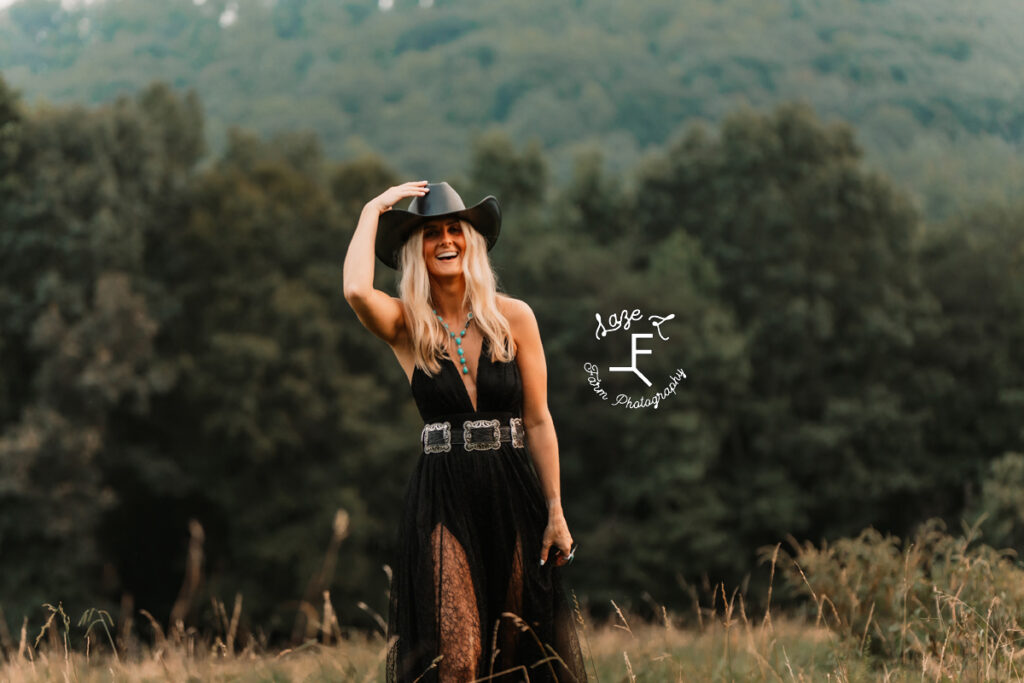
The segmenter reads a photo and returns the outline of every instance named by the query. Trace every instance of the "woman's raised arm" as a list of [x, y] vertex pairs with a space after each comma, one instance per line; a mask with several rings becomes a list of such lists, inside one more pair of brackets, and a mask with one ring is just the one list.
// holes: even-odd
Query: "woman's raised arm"
[[347, 252], [343, 268], [343, 284], [344, 296], [364, 326], [387, 343], [393, 346], [401, 330], [403, 315], [400, 301], [373, 286], [375, 262], [375, 243], [379, 216], [403, 198], [424, 195], [429, 191], [425, 186], [428, 181], [415, 181], [392, 187], [368, 202], [363, 208]]

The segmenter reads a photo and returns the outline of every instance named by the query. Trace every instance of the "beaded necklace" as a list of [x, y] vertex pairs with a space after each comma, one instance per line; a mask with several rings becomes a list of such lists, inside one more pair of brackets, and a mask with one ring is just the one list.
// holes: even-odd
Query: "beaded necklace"
[[472, 310], [468, 314], [467, 320], [463, 328], [459, 333], [458, 336], [450, 330], [448, 325], [437, 312], [436, 309], [432, 309], [438, 320], [441, 321], [444, 327], [452, 339], [454, 339], [457, 345], [457, 351], [461, 365], [463, 374], [468, 374], [469, 371], [466, 365], [466, 360], [462, 344], [462, 338], [465, 334], [469, 323], [473, 316]]

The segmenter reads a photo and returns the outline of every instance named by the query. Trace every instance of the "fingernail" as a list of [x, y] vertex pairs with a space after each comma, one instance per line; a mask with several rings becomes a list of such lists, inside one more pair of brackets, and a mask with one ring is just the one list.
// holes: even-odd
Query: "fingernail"
[[545, 562], [544, 559], [541, 559], [540, 562], [540, 566], [543, 566]]

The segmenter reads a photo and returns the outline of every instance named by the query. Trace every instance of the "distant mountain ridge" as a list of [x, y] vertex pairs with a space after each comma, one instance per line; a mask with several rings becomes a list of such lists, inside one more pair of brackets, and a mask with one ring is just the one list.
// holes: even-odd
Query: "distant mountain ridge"
[[300, 129], [316, 131], [328, 155], [342, 158], [372, 148], [405, 173], [438, 179], [464, 167], [468, 135], [499, 125], [520, 141], [537, 138], [564, 175], [580, 146], [599, 146], [612, 167], [621, 170], [695, 121], [715, 121], [743, 104], [764, 110], [784, 100], [805, 99], [823, 116], [851, 121], [871, 160], [915, 192], [931, 217], [948, 216], [961, 202], [957, 194], [1000, 199], [1024, 192], [1024, 40], [1024, 3], [941, 0], [897, 3], [880, 1], [657, 0], [635, 3], [595, 0], [553, 3], [536, 0], [502, 3], [397, 1], [388, 11], [372, 0], [166, 0], [110, 0], [65, 8], [56, 0], [23, 0], [0, 12], [0, 73], [29, 100], [98, 103], [161, 79], [177, 88], [196, 88], [205, 106], [208, 136], [216, 149], [232, 124], [267, 133]]

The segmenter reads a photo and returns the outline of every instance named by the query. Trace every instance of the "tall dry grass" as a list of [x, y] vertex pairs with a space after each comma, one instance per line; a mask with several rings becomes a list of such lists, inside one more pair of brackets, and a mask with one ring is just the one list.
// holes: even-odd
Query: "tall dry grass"
[[978, 531], [983, 519], [963, 528], [961, 536], [949, 535], [942, 520], [932, 519], [919, 526], [911, 539], [905, 540], [867, 528], [856, 537], [817, 546], [790, 541], [794, 552], [781, 563], [788, 585], [807, 596], [815, 607], [815, 624], [824, 624], [854, 647], [858, 655], [891, 666], [906, 667], [920, 672], [925, 680], [1024, 680], [1024, 571], [1011, 550], [998, 550], [980, 542]]
[[[646, 621], [612, 603], [612, 618], [598, 622], [575, 602], [578, 629], [591, 681], [954, 681], [1022, 680], [1019, 615], [1024, 607], [1024, 574], [1009, 555], [978, 543], [974, 528], [955, 538], [932, 520], [907, 542], [866, 529], [859, 536], [816, 547], [791, 541], [791, 551], [778, 545], [761, 550], [769, 571], [767, 608], [749, 609], [740, 590], [719, 584], [701, 600], [694, 591], [692, 611], [683, 615], [661, 607], [657, 621]], [[304, 681], [382, 681], [387, 648], [380, 631], [368, 635], [339, 625], [329, 593], [322, 590], [320, 604], [303, 609], [303, 638], [297, 647], [271, 652], [252, 636], [240, 644], [237, 630], [243, 602], [239, 594], [230, 611], [215, 599], [219, 630], [205, 636], [177, 621], [164, 628], [145, 610], [137, 610], [154, 635], [153, 644], [145, 644], [129, 620], [117, 625], [108, 613], [88, 609], [74, 621], [61, 604], [48, 606], [50, 617], [35, 629], [24, 623], [17, 638], [0, 633], [5, 658], [0, 668], [0, 681], [157, 681], [161, 680]], [[776, 582], [780, 591], [803, 593], [810, 610], [782, 612], [772, 606]], [[521, 680], [506, 676], [476, 680]]]

